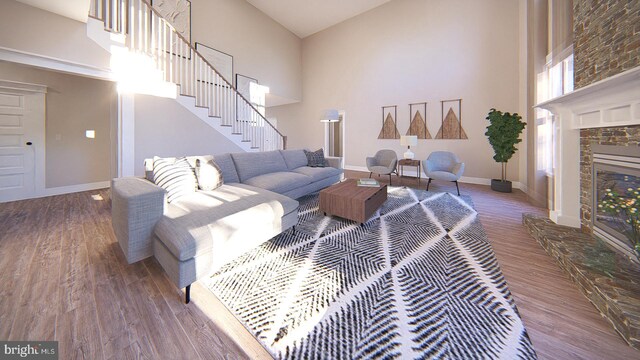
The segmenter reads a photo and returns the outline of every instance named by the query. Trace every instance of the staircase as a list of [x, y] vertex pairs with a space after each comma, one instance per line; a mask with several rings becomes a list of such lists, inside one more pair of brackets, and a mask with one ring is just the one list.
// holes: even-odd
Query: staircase
[[263, 115], [228, 82], [218, 72], [203, 56], [154, 9], [147, 0], [91, 0], [89, 17], [102, 22], [106, 31], [114, 38], [119, 38], [130, 53], [149, 58], [163, 81], [177, 85], [181, 96], [193, 98], [194, 102], [178, 100], [185, 107], [192, 107], [191, 111], [216, 128], [226, 128], [228, 131], [220, 131], [226, 136], [240, 138], [240, 142], [247, 144], [250, 151], [264, 151], [286, 149], [286, 139]]

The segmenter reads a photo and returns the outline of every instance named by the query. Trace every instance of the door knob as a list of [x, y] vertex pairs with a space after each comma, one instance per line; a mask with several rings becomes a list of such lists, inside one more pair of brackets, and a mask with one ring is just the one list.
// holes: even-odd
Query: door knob
[[28, 141], [30, 142], [26, 142], [26, 145], [31, 146], [32, 144], [32, 142]]

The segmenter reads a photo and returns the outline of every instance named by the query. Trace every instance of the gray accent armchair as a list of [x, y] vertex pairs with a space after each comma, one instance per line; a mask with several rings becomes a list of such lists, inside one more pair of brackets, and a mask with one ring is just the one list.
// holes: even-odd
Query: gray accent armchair
[[397, 153], [393, 150], [384, 149], [377, 152], [374, 157], [367, 157], [366, 160], [367, 167], [370, 172], [369, 178], [374, 173], [380, 175], [389, 175], [389, 182], [391, 186], [391, 174], [396, 173], [397, 159]]
[[423, 161], [423, 166], [426, 176], [428, 177], [427, 192], [430, 184], [433, 179], [438, 180], [455, 182], [458, 195], [459, 197], [460, 194], [458, 182], [464, 171], [465, 164], [459, 160], [459, 159], [454, 153], [446, 151], [437, 151], [431, 153], [427, 159]]

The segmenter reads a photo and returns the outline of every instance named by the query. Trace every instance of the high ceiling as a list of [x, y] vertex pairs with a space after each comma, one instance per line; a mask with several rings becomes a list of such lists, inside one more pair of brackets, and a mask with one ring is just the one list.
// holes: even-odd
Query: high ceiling
[[390, 1], [391, 0], [247, 0], [247, 1], [301, 38], [311, 35]]
[[[303, 38], [325, 29], [388, 2], [392, 0], [246, 0], [251, 4], [288, 29], [299, 37]], [[85, 0], [17, 0], [17, 1], [86, 23], [90, 0]]]

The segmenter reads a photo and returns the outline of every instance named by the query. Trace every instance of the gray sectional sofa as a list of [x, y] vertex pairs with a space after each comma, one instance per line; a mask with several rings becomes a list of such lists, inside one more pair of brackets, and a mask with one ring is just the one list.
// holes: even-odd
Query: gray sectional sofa
[[190, 285], [197, 280], [212, 273], [238, 256], [297, 224], [298, 203], [295, 199], [319, 190], [339, 181], [342, 176], [341, 158], [329, 157], [325, 158], [328, 167], [308, 167], [304, 150], [283, 150], [266, 152], [224, 154], [212, 156], [194, 156], [186, 158], [193, 168], [197, 158], [204, 162], [213, 159], [222, 172], [224, 184], [215, 190], [207, 191], [199, 190], [168, 203], [165, 190], [153, 183], [153, 159], [145, 160], [146, 178], [129, 177], [113, 179], [111, 184], [112, 194], [112, 217], [113, 229], [129, 263], [133, 263], [153, 255], [159, 262], [172, 281], [180, 288], [186, 287], [188, 303]]

